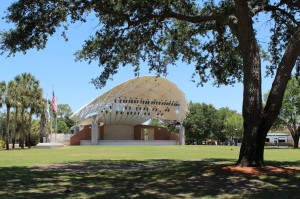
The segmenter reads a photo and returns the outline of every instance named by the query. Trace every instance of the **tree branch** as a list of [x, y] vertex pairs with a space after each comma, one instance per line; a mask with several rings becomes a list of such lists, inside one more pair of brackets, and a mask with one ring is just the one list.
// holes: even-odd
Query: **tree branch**
[[265, 11], [270, 11], [272, 12], [279, 11], [281, 14], [286, 16], [296, 24], [300, 25], [300, 22], [296, 20], [294, 16], [291, 14], [280, 8], [279, 7], [279, 6], [263, 5], [259, 5], [255, 7], [252, 10], [253, 15], [255, 15], [260, 12]]
[[295, 1], [295, 2], [292, 0], [281, 0], [280, 3], [282, 5], [286, 4], [287, 6], [292, 7], [300, 7], [300, 1]]
[[192, 23], [203, 23], [211, 21], [216, 21], [223, 22], [226, 18], [226, 16], [225, 15], [221, 13], [215, 14], [206, 15], [190, 16], [175, 13], [171, 11], [172, 12], [168, 12], [161, 14], [155, 15], [157, 14], [151, 14], [145, 16], [145, 17], [138, 19], [140, 20], [132, 21], [133, 20], [128, 21], [128, 25], [131, 26], [135, 26], [153, 19], [158, 19], [162, 21], [166, 19], [175, 19]]
[[116, 12], [115, 10], [105, 7], [107, 8], [101, 7], [95, 7], [95, 11], [99, 11], [103, 13], [104, 14], [109, 14], [113, 15], [118, 18], [126, 20], [128, 24], [128, 26], [135, 26], [153, 19], [165, 20], [166, 19], [175, 19], [192, 23], [203, 23], [211, 21], [217, 21], [222, 22], [226, 19], [226, 15], [222, 13], [214, 13], [205, 15], [191, 16], [179, 14], [169, 10], [170, 9], [165, 9], [160, 12], [162, 13], [156, 14], [152, 14], [154, 13], [147, 14], [143, 17], [138, 19], [139, 20], [134, 20], [130, 19], [130, 15], [122, 13]]
[[279, 64], [277, 72], [267, 101], [266, 105], [264, 109], [264, 118], [266, 123], [270, 125], [272, 125], [276, 119], [277, 118], [273, 116], [278, 114], [282, 105], [285, 90], [288, 82], [291, 76], [291, 73], [295, 65], [296, 61], [300, 54], [300, 30], [297, 30], [293, 35], [289, 42], [287, 46], [284, 54], [280, 63]]

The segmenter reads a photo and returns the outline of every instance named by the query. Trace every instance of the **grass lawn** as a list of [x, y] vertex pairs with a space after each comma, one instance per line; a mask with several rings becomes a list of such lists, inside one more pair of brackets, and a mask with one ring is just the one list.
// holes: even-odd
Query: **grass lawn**
[[[234, 164], [238, 157], [240, 147], [218, 146], [77, 146], [54, 149], [28, 149], [22, 150], [18, 149], [7, 151], [0, 151], [0, 198], [298, 198], [300, 194], [300, 172], [292, 170], [284, 173], [267, 172], [256, 175], [230, 171], [223, 165]], [[293, 167], [300, 168], [300, 149], [265, 149], [265, 159], [267, 164], [282, 167]]]

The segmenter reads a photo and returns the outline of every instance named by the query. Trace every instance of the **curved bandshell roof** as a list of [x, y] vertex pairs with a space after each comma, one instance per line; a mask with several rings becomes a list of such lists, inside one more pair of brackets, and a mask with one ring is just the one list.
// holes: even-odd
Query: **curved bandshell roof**
[[94, 121], [108, 125], [117, 124], [122, 124], [135, 125], [143, 123], [154, 117], [164, 120], [168, 120], [182, 122], [188, 113], [188, 108], [184, 93], [173, 83], [166, 79], [161, 77], [149, 76], [145, 76], [129, 80], [113, 88], [81, 108], [70, 117], [75, 123], [83, 125], [90, 124]]

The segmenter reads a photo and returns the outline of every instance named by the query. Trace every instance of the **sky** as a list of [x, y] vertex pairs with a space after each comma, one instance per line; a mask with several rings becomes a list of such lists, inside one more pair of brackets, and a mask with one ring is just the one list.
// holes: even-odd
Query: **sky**
[[[45, 49], [38, 51], [34, 49], [30, 50], [25, 54], [19, 53], [12, 57], [0, 56], [0, 81], [4, 80], [7, 82], [11, 80], [16, 76], [22, 73], [30, 73], [36, 77], [40, 82], [40, 84], [44, 91], [44, 98], [51, 99], [53, 89], [57, 98], [57, 104], [68, 104], [74, 112], [84, 105], [107, 91], [120, 84], [135, 77], [133, 67], [129, 66], [120, 68], [118, 74], [114, 75], [112, 80], [108, 80], [107, 85], [101, 89], [96, 89], [94, 85], [90, 83], [91, 79], [99, 76], [102, 70], [96, 62], [89, 64], [86, 62], [75, 62], [75, 58], [74, 53], [82, 47], [83, 41], [89, 37], [93, 32], [93, 26], [88, 22], [87, 24], [71, 25], [67, 33], [69, 41], [66, 43], [59, 33], [50, 38]], [[193, 66], [178, 62], [177, 66], [170, 66], [168, 72], [167, 79], [174, 83], [185, 93], [187, 101], [211, 104], [217, 108], [227, 107], [240, 113], [242, 112], [242, 100], [243, 90], [241, 82], [232, 86], [213, 87], [210, 81], [202, 87], [197, 87], [197, 84], [191, 81], [191, 76], [194, 71]], [[8, 0], [0, 0], [0, 18], [4, 17], [4, 10], [14, 1]], [[271, 83], [270, 78], [263, 80], [262, 89], [264, 93], [270, 90]], [[150, 74], [146, 63], [141, 65], [141, 69], [140, 76], [151, 75], [155, 75], [154, 73]], [[2, 19], [0, 19], [0, 30], [7, 29], [11, 27]]]

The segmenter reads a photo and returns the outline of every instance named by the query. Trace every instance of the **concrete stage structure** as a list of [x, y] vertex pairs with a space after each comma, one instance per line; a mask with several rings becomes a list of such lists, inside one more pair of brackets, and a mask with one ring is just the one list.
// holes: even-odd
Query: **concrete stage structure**
[[[127, 81], [113, 88], [84, 106], [77, 111], [70, 117], [76, 124], [73, 128], [75, 134], [70, 139], [70, 145], [162, 145], [185, 144], [183, 121], [188, 113], [188, 105], [184, 94], [176, 85], [165, 78], [152, 76], [143, 76]], [[177, 123], [179, 134], [170, 132], [166, 128], [144, 125], [148, 121], [154, 118], [158, 119]]]

